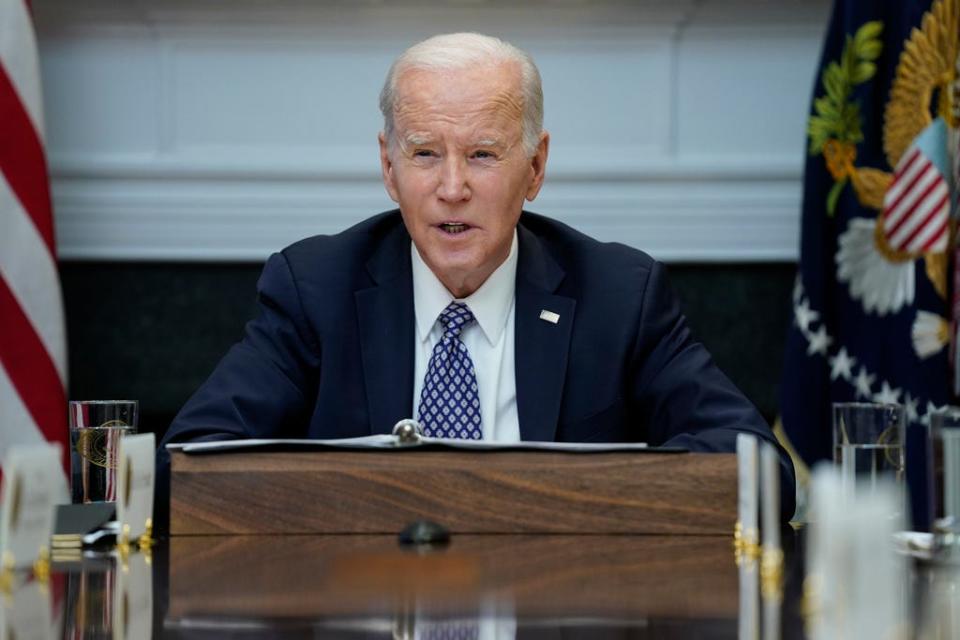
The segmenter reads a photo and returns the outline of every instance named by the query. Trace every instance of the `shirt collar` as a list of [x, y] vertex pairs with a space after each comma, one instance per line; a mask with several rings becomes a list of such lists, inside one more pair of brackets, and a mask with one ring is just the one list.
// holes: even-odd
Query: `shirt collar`
[[[506, 259], [473, 294], [461, 300], [468, 305], [484, 335], [491, 345], [497, 344], [505, 327], [514, 299], [518, 254], [517, 232], [514, 230], [510, 251]], [[419, 342], [426, 341], [440, 313], [455, 299], [425, 263], [412, 241], [411, 252], [416, 324]]]

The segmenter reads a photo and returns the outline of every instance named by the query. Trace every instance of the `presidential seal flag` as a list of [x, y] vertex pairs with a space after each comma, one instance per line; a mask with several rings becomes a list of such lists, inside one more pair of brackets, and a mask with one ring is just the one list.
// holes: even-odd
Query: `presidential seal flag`
[[66, 350], [60, 286], [56, 258], [52, 210], [44, 148], [43, 116], [36, 42], [29, 7], [24, 0], [0, 0], [0, 460], [10, 446], [48, 441], [59, 443], [65, 455], [67, 451], [66, 408], [65, 404]]
[[956, 176], [958, 105], [958, 39], [960, 35], [960, 0], [886, 2], [882, 1], [836, 0], [826, 39], [808, 121], [800, 264], [793, 293], [793, 321], [788, 338], [782, 387], [782, 424], [785, 435], [806, 464], [831, 457], [831, 403], [844, 400], [903, 404], [911, 424], [929, 424], [930, 415], [952, 400], [951, 352], [953, 277], [952, 249], [956, 234]]

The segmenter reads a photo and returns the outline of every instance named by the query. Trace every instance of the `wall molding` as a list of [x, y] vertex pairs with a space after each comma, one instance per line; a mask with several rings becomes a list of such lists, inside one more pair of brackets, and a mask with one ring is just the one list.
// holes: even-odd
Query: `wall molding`
[[[53, 183], [61, 260], [260, 261], [293, 241], [309, 235], [337, 233], [368, 216], [393, 207], [377, 176], [323, 179], [299, 176], [253, 178], [247, 173], [228, 177], [140, 176], [88, 178], [60, 178]], [[797, 256], [799, 179], [796, 174], [743, 175], [732, 180], [728, 169], [717, 168], [713, 176], [677, 171], [641, 180], [610, 178], [600, 181], [588, 176], [551, 177], [538, 199], [527, 208], [561, 220], [598, 239], [621, 242], [642, 249], [663, 261], [792, 261]]]
[[467, 28], [500, 34], [531, 50], [541, 67], [547, 100], [546, 125], [553, 135], [546, 187], [530, 209], [560, 219], [597, 238], [625, 242], [666, 261], [794, 261], [798, 253], [805, 112], [830, 2], [819, 0], [534, 0], [521, 6], [505, 0], [204, 0], [34, 0], [46, 100], [47, 140], [60, 257], [67, 260], [258, 261], [300, 237], [338, 231], [392, 205], [380, 184], [375, 136], [380, 124], [374, 101], [386, 64], [403, 46], [431, 33]]

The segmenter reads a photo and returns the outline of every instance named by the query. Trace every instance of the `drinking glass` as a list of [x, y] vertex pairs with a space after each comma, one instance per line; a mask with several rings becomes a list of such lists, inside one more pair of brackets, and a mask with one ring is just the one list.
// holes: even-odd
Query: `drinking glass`
[[903, 406], [890, 404], [854, 403], [833, 403], [833, 429], [834, 463], [840, 467], [842, 477], [851, 489], [856, 481], [865, 481], [872, 487], [881, 476], [889, 476], [899, 481], [903, 479], [904, 465], [904, 449], [905, 414]]
[[116, 476], [119, 459], [119, 444], [122, 437], [136, 432], [138, 416], [138, 402], [131, 400], [103, 400], [99, 401], [69, 401], [69, 416], [71, 459], [71, 481], [72, 503], [111, 502], [116, 500]]
[[943, 410], [930, 416], [931, 424], [932, 473], [934, 500], [934, 515], [936, 528], [960, 533], [960, 407], [948, 407]]

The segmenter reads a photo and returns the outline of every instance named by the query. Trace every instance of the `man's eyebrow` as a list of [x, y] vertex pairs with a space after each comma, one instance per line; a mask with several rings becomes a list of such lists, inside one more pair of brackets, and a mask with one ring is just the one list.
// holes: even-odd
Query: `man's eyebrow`
[[410, 133], [405, 136], [403, 140], [406, 144], [415, 145], [419, 145], [426, 144], [432, 141], [431, 137], [427, 134], [419, 133]]
[[502, 142], [499, 139], [489, 138], [477, 140], [474, 144], [474, 146], [488, 147], [492, 147], [503, 146]]

